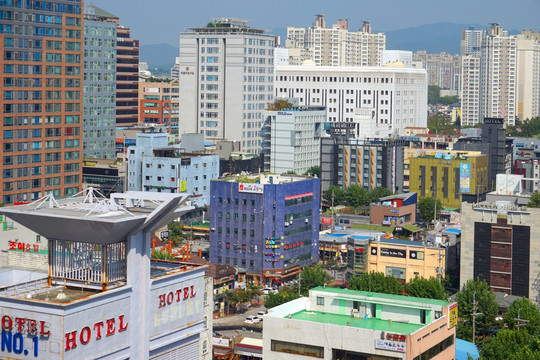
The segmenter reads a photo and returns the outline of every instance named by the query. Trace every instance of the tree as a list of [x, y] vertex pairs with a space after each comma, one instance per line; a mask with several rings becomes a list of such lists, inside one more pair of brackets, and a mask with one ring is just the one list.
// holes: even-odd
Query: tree
[[268, 110], [273, 111], [277, 111], [290, 108], [294, 105], [288, 101], [284, 99], [277, 99], [272, 103], [268, 103]]
[[421, 199], [418, 202], [418, 207], [419, 217], [424, 220], [427, 224], [432, 222], [434, 218], [435, 204], [437, 209], [437, 219], [439, 216], [439, 214], [442, 209], [442, 204], [440, 200], [430, 197], [419, 198]]
[[318, 166], [311, 166], [304, 174], [304, 175], [313, 176], [317, 176], [315, 177], [320, 178], [320, 167]]
[[398, 294], [398, 295], [403, 293], [403, 287], [394, 276], [386, 275], [380, 272], [376, 272], [372, 271], [372, 272], [365, 274], [354, 276], [350, 279], [348, 288], [352, 290], [357, 290], [374, 292], [392, 294]]
[[174, 256], [167, 251], [165, 251], [158, 249], [154, 249], [152, 253], [152, 258], [158, 260], [165, 260], [174, 261], [176, 260]]
[[499, 360], [540, 360], [539, 344], [538, 339], [533, 337], [525, 330], [504, 329], [498, 332], [497, 335], [485, 339], [480, 350], [481, 359]]
[[536, 191], [530, 196], [530, 200], [527, 205], [527, 206], [533, 208], [540, 208], [540, 193], [537, 191]]
[[298, 298], [299, 296], [296, 288], [285, 288], [280, 291], [276, 293], [269, 293], [266, 297], [264, 302], [265, 308], [269, 309], [274, 307], [288, 302]]
[[476, 312], [483, 315], [477, 315], [475, 319], [476, 336], [483, 331], [492, 329], [496, 324], [495, 319], [498, 313], [498, 306], [495, 300], [495, 295], [485, 280], [474, 280], [470, 279], [463, 287], [461, 291], [457, 293], [456, 300], [458, 303], [458, 309], [459, 317], [457, 329], [457, 337], [464, 340], [472, 341], [473, 302], [477, 303]]
[[321, 264], [317, 263], [309, 266], [307, 266], [302, 269], [300, 285], [301, 291], [302, 296], [307, 296], [310, 289], [318, 286], [322, 286], [327, 283], [331, 280], [331, 276], [326, 272]]
[[184, 235], [182, 230], [182, 226], [176, 221], [171, 221], [167, 226], [169, 232], [168, 239], [172, 241], [175, 246], [177, 246], [181, 245], [184, 238]]
[[405, 284], [405, 291], [411, 296], [425, 298], [445, 300], [448, 295], [445, 289], [442, 285], [437, 278], [432, 277], [428, 280], [417, 276]]
[[380, 187], [373, 189], [369, 194], [368, 198], [370, 203], [375, 202], [380, 198], [388, 196], [393, 194], [393, 192], [389, 189], [383, 187]]
[[[527, 330], [529, 334], [536, 336], [540, 336], [540, 312], [536, 305], [527, 298], [523, 297], [522, 299], [515, 300], [504, 315], [504, 322], [508, 327], [510, 329], [517, 329], [521, 328]], [[517, 321], [518, 318], [526, 321]]]
[[332, 193], [334, 197], [333, 205], [335, 206], [338, 205], [342, 203], [346, 200], [346, 192], [341, 188], [337, 186], [333, 185], [329, 187], [329, 189], [324, 193], [324, 197], [328, 205], [331, 206], [332, 204]]
[[349, 205], [354, 208], [369, 205], [369, 201], [368, 194], [367, 190], [363, 187], [358, 185], [352, 185], [347, 188], [346, 193], [346, 198]]

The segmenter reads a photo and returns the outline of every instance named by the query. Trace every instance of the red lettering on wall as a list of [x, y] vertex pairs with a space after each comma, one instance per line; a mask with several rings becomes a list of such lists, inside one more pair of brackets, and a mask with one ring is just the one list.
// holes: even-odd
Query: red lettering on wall
[[124, 323], [124, 315], [120, 315], [119, 318], [119, 320], [120, 322], [118, 331], [121, 332], [126, 331], [128, 327], [128, 323], [125, 323], [125, 326]]
[[194, 297], [196, 296], [196, 292], [194, 290], [194, 285], [191, 285], [191, 293], [190, 297]]
[[113, 335], [115, 332], [115, 328], [114, 323], [115, 325], [115, 319], [113, 318], [106, 320], [107, 324], [107, 331], [106, 335], [109, 336]]
[[69, 350], [77, 347], [76, 342], [76, 337], [77, 331], [73, 331], [73, 332], [65, 334], [65, 340], [66, 344], [65, 351], [67, 351]]
[[33, 335], [35, 335], [37, 332], [37, 321], [32, 319], [29, 319], [27, 320], [28, 324], [28, 332]]
[[176, 292], [176, 302], [179, 302], [181, 299], [182, 289], [177, 289]]
[[159, 308], [166, 306], [166, 295], [164, 294], [160, 295], [159, 296]]
[[184, 297], [182, 298], [185, 300], [189, 298], [189, 289], [190, 288], [187, 287], [183, 288]]
[[100, 322], [96, 323], [95, 323], [93, 327], [96, 332], [97, 332], [96, 339], [97, 340], [101, 339], [101, 329], [104, 325], [103, 321]]
[[26, 320], [21, 318], [15, 318], [15, 322], [17, 323], [17, 330], [18, 332], [22, 332], [23, 331], [23, 327], [26, 322]]
[[83, 328], [80, 333], [80, 340], [81, 344], [86, 344], [90, 341], [91, 333], [91, 329], [87, 326]]
[[12, 329], [13, 325], [12, 318], [6, 315], [2, 317], [2, 326], [3, 330], [9, 331]]
[[50, 330], [45, 330], [45, 323], [44, 321], [40, 321], [40, 332], [42, 336], [49, 336], [50, 334]]
[[170, 305], [171, 305], [174, 299], [174, 295], [173, 292], [169, 292], [167, 295], [167, 304]]

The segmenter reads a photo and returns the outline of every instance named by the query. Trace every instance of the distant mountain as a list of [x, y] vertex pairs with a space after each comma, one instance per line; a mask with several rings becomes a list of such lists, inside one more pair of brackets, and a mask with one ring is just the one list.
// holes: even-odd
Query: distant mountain
[[[386, 31], [386, 48], [394, 50], [407, 50], [415, 52], [419, 50], [425, 50], [429, 53], [435, 53], [444, 52], [454, 54], [459, 54], [460, 50], [461, 29], [468, 29], [471, 24], [460, 24], [444, 22], [441, 23], [429, 24], [408, 28], [389, 31]], [[488, 29], [489, 25], [482, 25], [472, 24], [475, 29]], [[520, 34], [519, 30], [509, 30], [510, 35]]]
[[140, 61], [148, 63], [150, 72], [151, 71], [156, 68], [161, 69], [169, 69], [173, 66], [175, 62], [175, 58], [179, 56], [179, 48], [168, 44], [152, 44], [150, 45], [141, 45], [139, 51], [140, 49]]

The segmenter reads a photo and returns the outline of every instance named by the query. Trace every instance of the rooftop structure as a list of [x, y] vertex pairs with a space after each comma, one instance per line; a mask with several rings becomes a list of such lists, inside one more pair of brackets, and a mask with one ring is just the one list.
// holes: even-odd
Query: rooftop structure
[[442, 358], [453, 358], [455, 350], [455, 326], [457, 322], [457, 304], [446, 301], [324, 287], [318, 287], [310, 290], [309, 297], [295, 300], [271, 309], [264, 318], [263, 331], [263, 356], [275, 359], [293, 359], [300, 355], [311, 356], [325, 359], [348, 358], [370, 358], [374, 355], [385, 358], [398, 359], [418, 359], [430, 356], [438, 355]]

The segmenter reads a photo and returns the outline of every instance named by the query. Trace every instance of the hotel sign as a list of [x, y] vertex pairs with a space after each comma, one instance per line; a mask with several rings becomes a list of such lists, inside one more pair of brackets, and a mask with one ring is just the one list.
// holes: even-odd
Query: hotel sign
[[239, 183], [239, 186], [238, 191], [240, 191], [238, 192], [263, 194], [264, 192], [264, 185], [255, 183]]

